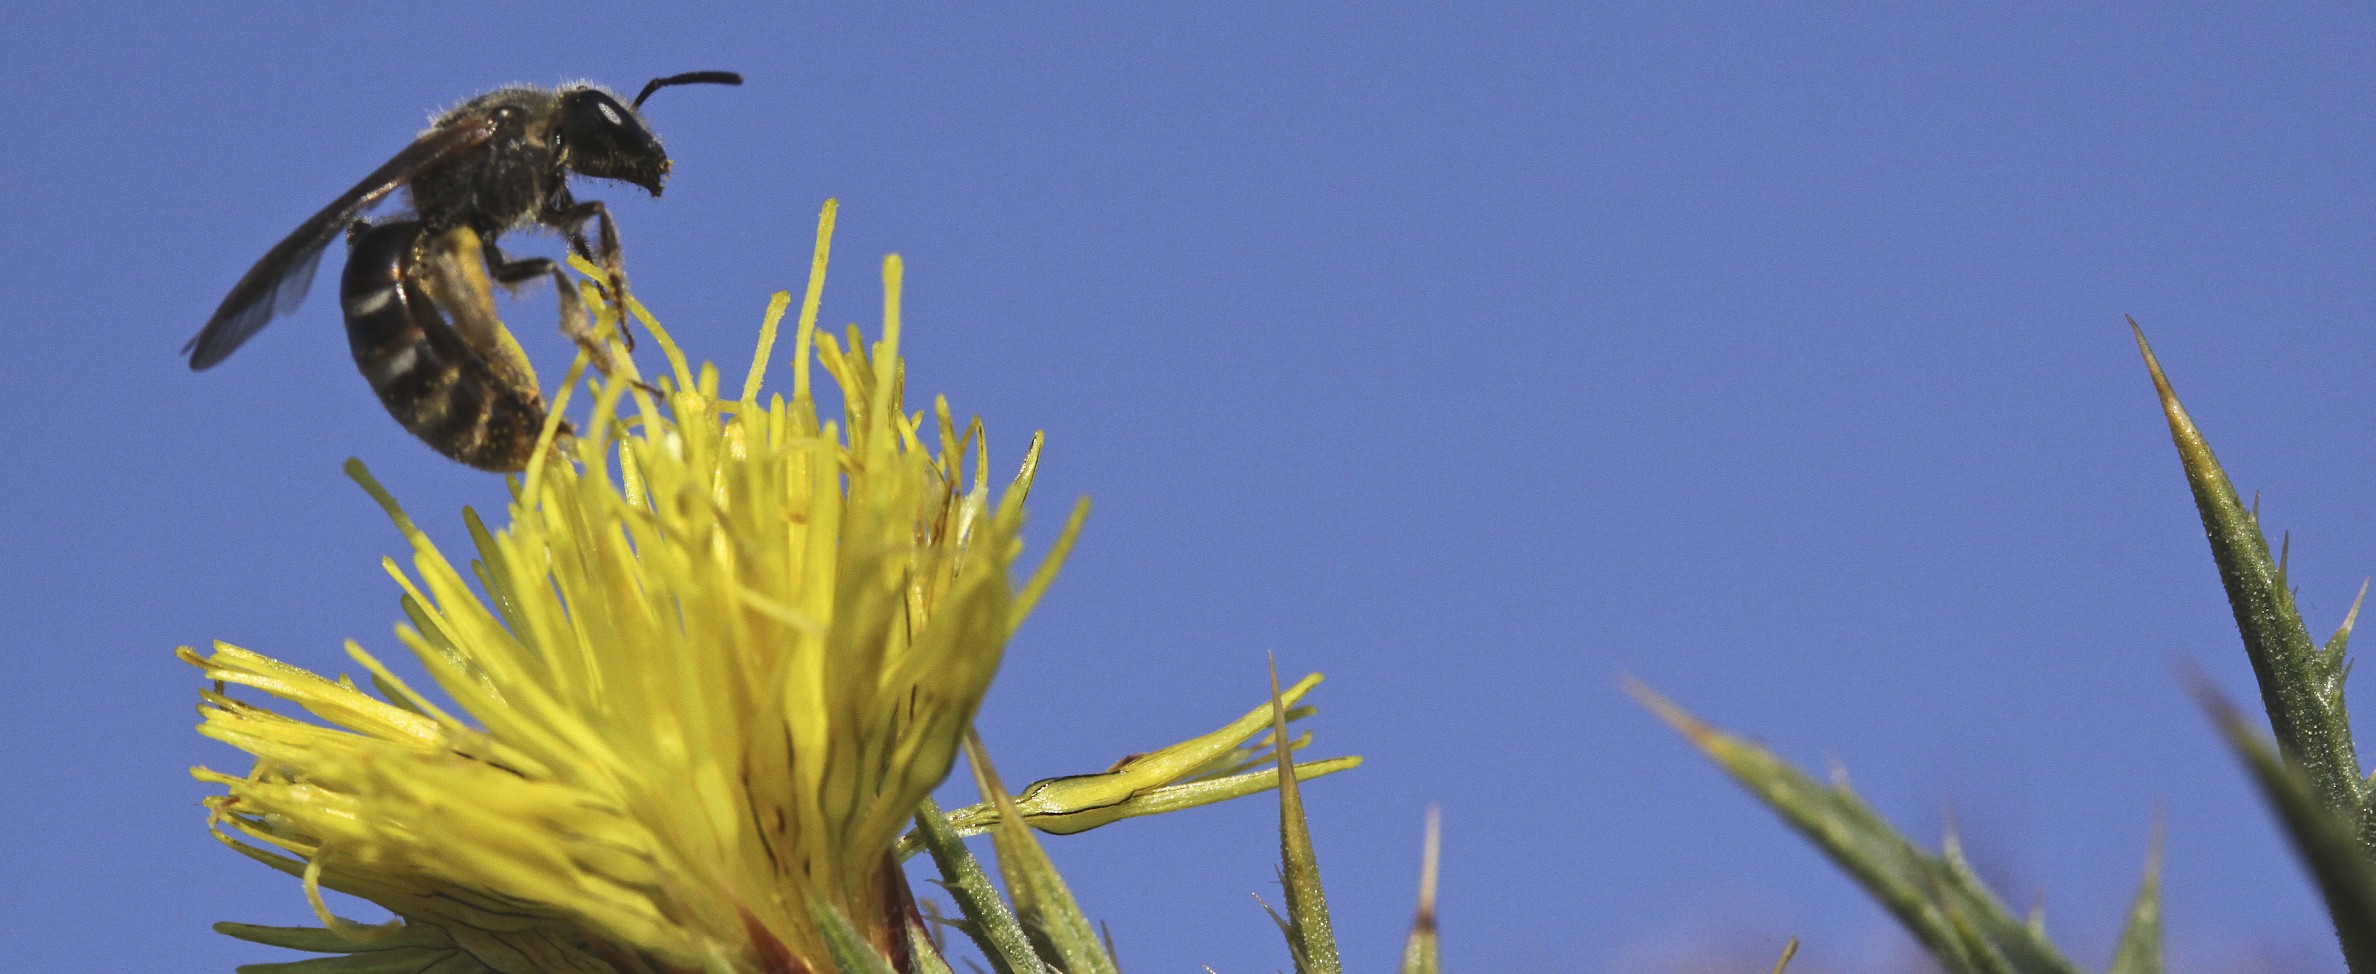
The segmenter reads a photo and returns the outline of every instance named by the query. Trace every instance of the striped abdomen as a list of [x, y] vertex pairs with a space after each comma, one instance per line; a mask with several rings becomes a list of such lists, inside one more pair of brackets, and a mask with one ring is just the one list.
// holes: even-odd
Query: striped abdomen
[[444, 455], [479, 469], [515, 472], [526, 467], [547, 414], [540, 391], [524, 356], [496, 318], [476, 235], [466, 228], [427, 238], [418, 222], [396, 221], [369, 227], [352, 240], [340, 296], [354, 361], [388, 410], [406, 429]]

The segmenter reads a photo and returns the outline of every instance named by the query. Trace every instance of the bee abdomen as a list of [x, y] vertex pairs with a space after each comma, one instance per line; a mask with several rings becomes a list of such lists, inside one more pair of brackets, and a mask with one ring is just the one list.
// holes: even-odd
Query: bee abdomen
[[525, 468], [547, 415], [539, 389], [506, 379], [461, 338], [420, 277], [432, 264], [423, 260], [424, 239], [418, 222], [404, 221], [377, 225], [354, 239], [342, 281], [341, 296], [354, 363], [391, 414], [406, 429], [444, 455], [471, 466], [494, 471], [516, 471]]

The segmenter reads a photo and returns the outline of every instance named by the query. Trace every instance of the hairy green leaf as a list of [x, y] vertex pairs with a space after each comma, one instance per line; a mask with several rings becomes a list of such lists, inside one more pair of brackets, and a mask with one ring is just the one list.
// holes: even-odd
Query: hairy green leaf
[[927, 798], [916, 812], [917, 835], [943, 876], [943, 882], [965, 919], [964, 930], [980, 948], [996, 974], [1045, 974], [1047, 968], [1032, 948], [1029, 939], [979, 863], [949, 825], [937, 803]]
[[1639, 683], [1628, 683], [1634, 695], [1812, 841], [1879, 900], [1948, 970], [1961, 974], [2078, 974], [2078, 969], [2060, 954], [2042, 931], [2014, 916], [1972, 876], [1951, 839], [1945, 857], [1931, 857], [1894, 829], [1841, 782], [1828, 788], [1761, 747], [1708, 726]]
[[2199, 429], [2192, 422], [2133, 318], [2129, 320], [2174, 440], [2279, 747], [2299, 761], [2321, 801], [2351, 822], [2364, 846], [2376, 837], [2376, 821], [2366, 811], [2361, 773], [2341, 693], [2347, 667], [2341, 653], [2348, 634], [2348, 621], [2323, 650], [2311, 637], [2286, 585], [2282, 563], [2274, 559], [2254, 513], [2243, 504]]
[[[1342, 968], [1305, 815], [1290, 747], [1278, 747], [1275, 752], [1279, 768], [1278, 789], [1281, 813], [1282, 873], [1289, 940], [1300, 974], [1341, 974]], [[1270, 676], [1271, 683], [1273, 739], [1288, 741], [1286, 707], [1280, 690], [1274, 661]]]
[[999, 780], [978, 738], [969, 731], [964, 748], [981, 793], [999, 807], [999, 821], [992, 833], [999, 868], [1013, 902], [1015, 914], [1040, 955], [1052, 966], [1070, 974], [1119, 974], [1116, 965], [1014, 804], [1014, 799]]
[[2357, 974], [2376, 974], [2376, 865], [2370, 862], [2356, 836], [2352, 822], [2329, 807], [2301, 766], [2270, 747], [2235, 709], [2199, 680], [2196, 693], [2275, 811], [2325, 899], [2349, 970]]

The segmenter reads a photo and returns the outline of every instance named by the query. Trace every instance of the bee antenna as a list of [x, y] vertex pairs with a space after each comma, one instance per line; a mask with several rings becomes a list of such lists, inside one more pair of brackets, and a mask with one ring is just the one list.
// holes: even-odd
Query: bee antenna
[[690, 84], [715, 84], [739, 86], [744, 82], [740, 73], [725, 71], [699, 71], [652, 79], [632, 102], [632, 107], [639, 108], [653, 93], [662, 88]]

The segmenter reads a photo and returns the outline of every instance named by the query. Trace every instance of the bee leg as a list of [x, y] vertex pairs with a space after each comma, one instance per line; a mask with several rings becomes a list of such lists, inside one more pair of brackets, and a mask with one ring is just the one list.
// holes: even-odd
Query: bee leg
[[[556, 288], [560, 315], [560, 331], [588, 354], [590, 363], [606, 377], [615, 375], [615, 363], [608, 348], [600, 342], [573, 280], [563, 271], [559, 263], [548, 258], [527, 258], [505, 261], [498, 254], [490, 253], [490, 259], [499, 262], [490, 267], [490, 277], [508, 288], [522, 285], [540, 276], [549, 277]], [[658, 394], [659, 390], [637, 379], [634, 384], [649, 393]]]
[[[599, 200], [579, 202], [562, 194], [556, 197], [544, 222], [562, 231], [573, 252], [602, 268], [606, 279], [608, 295], [618, 312], [619, 327], [627, 348], [634, 350], [634, 340], [629, 325], [630, 314], [627, 309], [628, 289], [623, 267], [623, 256], [615, 224], [604, 203]], [[585, 233], [585, 225], [589, 221], [596, 225], [596, 244], [590, 246]]]

